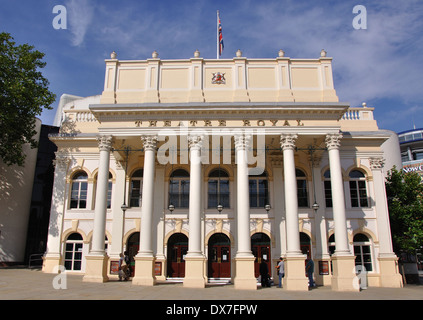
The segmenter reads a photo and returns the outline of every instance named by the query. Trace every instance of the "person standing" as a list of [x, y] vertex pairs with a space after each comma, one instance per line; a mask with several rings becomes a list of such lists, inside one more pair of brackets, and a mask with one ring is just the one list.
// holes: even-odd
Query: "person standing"
[[276, 267], [278, 273], [279, 279], [279, 283], [278, 287], [281, 288], [282, 288], [282, 278], [284, 278], [284, 262], [282, 257], [280, 257], [280, 260], [277, 266]]
[[311, 258], [307, 260], [306, 268], [306, 272], [308, 276], [309, 280], [309, 288], [311, 288], [315, 286], [313, 278], [314, 267], [314, 263], [312, 259]]

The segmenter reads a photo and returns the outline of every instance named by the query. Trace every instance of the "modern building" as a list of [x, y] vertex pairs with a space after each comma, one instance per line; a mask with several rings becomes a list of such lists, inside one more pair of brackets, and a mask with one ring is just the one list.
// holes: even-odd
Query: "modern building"
[[408, 172], [417, 172], [421, 175], [423, 175], [423, 128], [405, 131], [398, 134], [400, 145], [402, 163], [402, 167], [403, 171]]
[[306, 258], [315, 260], [315, 283], [344, 291], [359, 291], [358, 277], [366, 279], [369, 286], [402, 287], [402, 281], [392, 246], [385, 189], [385, 159], [400, 155], [387, 144], [395, 134], [378, 128], [371, 107], [351, 108], [348, 103], [339, 102], [333, 83], [332, 62], [324, 50], [316, 59], [291, 59], [281, 50], [275, 59], [246, 59], [239, 50], [233, 59], [203, 59], [197, 50], [192, 58], [180, 60], [161, 60], [156, 52], [147, 60], [118, 60], [115, 52], [106, 61], [104, 89], [101, 95], [71, 101], [61, 108], [61, 131], [49, 138], [58, 146], [48, 242], [43, 267], [44, 272], [56, 272], [61, 265], [69, 272], [83, 273], [85, 281], [102, 282], [117, 278], [117, 266], [120, 253], [127, 251], [132, 261], [133, 285], [155, 285], [157, 281], [178, 280], [188, 287], [204, 287], [213, 279], [231, 281], [237, 289], [256, 289], [259, 265], [263, 260], [277, 283], [276, 266], [280, 256], [285, 259], [284, 289], [293, 290], [309, 290], [305, 272]]
[[23, 166], [13, 165], [8, 167], [0, 159], [0, 266], [6, 266], [22, 264], [28, 264], [31, 255], [38, 254], [38, 263], [45, 251], [49, 224], [50, 204], [52, 196], [53, 177], [54, 171], [52, 163], [57, 146], [48, 139], [48, 134], [58, 132], [58, 127], [44, 125], [37, 118], [35, 124], [36, 134], [34, 138], [38, 143], [38, 148], [31, 149], [30, 144], [25, 144], [23, 148], [26, 158]]

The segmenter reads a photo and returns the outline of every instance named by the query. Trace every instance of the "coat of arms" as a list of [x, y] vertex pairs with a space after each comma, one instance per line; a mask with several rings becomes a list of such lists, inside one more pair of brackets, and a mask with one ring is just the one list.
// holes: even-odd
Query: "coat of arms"
[[212, 84], [226, 84], [225, 73], [215, 72], [217, 73], [213, 73], [212, 82]]

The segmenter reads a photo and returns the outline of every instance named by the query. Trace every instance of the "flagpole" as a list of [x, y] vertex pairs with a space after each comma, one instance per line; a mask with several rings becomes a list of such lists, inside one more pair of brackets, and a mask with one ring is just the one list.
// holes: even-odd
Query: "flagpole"
[[219, 59], [219, 48], [220, 44], [219, 37], [219, 10], [217, 10], [217, 33], [216, 37], [217, 41], [217, 59]]

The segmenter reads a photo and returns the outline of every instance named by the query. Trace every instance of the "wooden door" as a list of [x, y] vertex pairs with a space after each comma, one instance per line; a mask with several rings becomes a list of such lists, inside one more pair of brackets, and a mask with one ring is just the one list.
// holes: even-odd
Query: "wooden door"
[[185, 277], [185, 257], [187, 253], [188, 249], [188, 239], [183, 233], [178, 233], [171, 236], [168, 242], [168, 256], [167, 273], [168, 277], [177, 278], [181, 278]]
[[254, 270], [255, 276], [256, 278], [260, 276], [260, 265], [262, 261], [265, 261], [268, 267], [269, 275], [273, 274], [272, 273], [271, 266], [271, 259], [270, 238], [266, 234], [262, 233], [255, 233], [251, 238], [251, 244], [252, 252], [255, 257]]
[[231, 261], [230, 240], [225, 234], [221, 233], [217, 233], [210, 238], [208, 248], [208, 278], [231, 278]]

